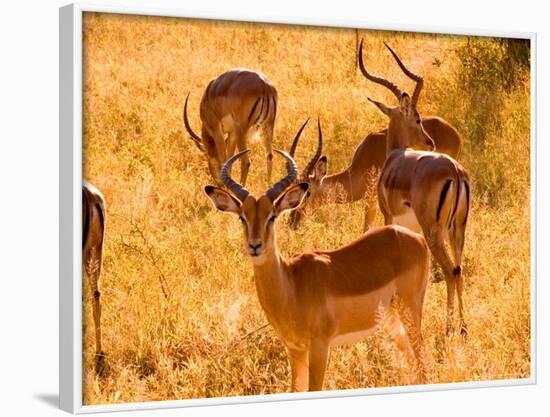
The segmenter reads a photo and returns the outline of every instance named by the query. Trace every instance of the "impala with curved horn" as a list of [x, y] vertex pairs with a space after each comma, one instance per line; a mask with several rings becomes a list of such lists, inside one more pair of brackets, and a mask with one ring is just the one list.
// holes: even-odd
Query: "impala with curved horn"
[[99, 285], [99, 281], [102, 264], [103, 244], [105, 229], [105, 202], [104, 198], [99, 190], [85, 181], [83, 181], [82, 193], [82, 254], [83, 266], [90, 283], [93, 299], [93, 313], [95, 329], [96, 356], [95, 365], [97, 373], [102, 371], [104, 363], [104, 353], [102, 349], [101, 330], [101, 307]]
[[322, 390], [330, 345], [354, 343], [368, 336], [381, 325], [381, 312], [388, 312], [389, 333], [408, 359], [417, 364], [418, 377], [423, 383], [426, 379], [421, 324], [423, 303], [429, 272], [429, 253], [424, 237], [399, 226], [387, 226], [371, 230], [355, 241], [335, 250], [303, 253], [287, 259], [280, 254], [275, 235], [275, 220], [283, 212], [297, 208], [308, 191], [308, 183], [294, 183], [298, 176], [297, 167], [292, 157], [283, 151], [275, 150], [286, 159], [287, 175], [259, 198], [255, 198], [241, 185], [232, 180], [229, 174], [232, 164], [245, 154], [246, 150], [230, 158], [223, 167], [221, 176], [230, 193], [214, 186], [206, 186], [205, 191], [217, 209], [237, 215], [243, 224], [244, 246], [252, 262], [258, 298], [268, 320], [286, 347], [292, 372], [291, 391]]
[[[184, 108], [184, 125], [191, 138], [199, 150], [206, 155], [210, 172], [214, 180], [221, 186], [220, 170], [223, 163], [234, 154], [236, 148], [241, 151], [245, 149], [250, 138], [260, 134], [263, 139], [267, 155], [267, 176], [269, 181], [271, 177], [272, 165], [272, 139], [277, 107], [277, 91], [270, 81], [261, 72], [240, 68], [227, 71], [210, 81], [203, 95], [200, 105], [200, 117], [202, 122], [201, 135], [196, 134], [192, 129], [188, 118], [187, 109], [189, 93], [186, 98]], [[241, 160], [241, 183], [245, 184], [249, 170], [250, 160], [246, 153]]]
[[[432, 253], [444, 271], [447, 288], [447, 334], [451, 334], [455, 293], [458, 297], [461, 335], [467, 334], [463, 311], [463, 281], [461, 265], [465, 234], [470, 205], [470, 185], [467, 172], [457, 161], [447, 155], [436, 152], [415, 151], [410, 148], [417, 144], [430, 144], [433, 140], [424, 128], [422, 120], [416, 108], [416, 101], [423, 83], [418, 83], [411, 98], [394, 84], [387, 80], [369, 73], [362, 62], [362, 41], [359, 51], [359, 63], [364, 76], [369, 80], [388, 88], [399, 101], [399, 106], [389, 107], [382, 103], [368, 98], [390, 119], [387, 134], [387, 157], [379, 177], [377, 188], [379, 206], [385, 218], [385, 224], [401, 224], [419, 232], [423, 232]], [[448, 240], [454, 255], [454, 263], [444, 245]], [[408, 71], [418, 79], [422, 79]]]
[[[318, 142], [317, 152], [302, 174], [302, 180], [308, 182], [310, 186], [310, 192], [301, 208], [293, 211], [290, 216], [290, 227], [297, 228], [303, 216], [306, 207], [315, 208], [328, 201], [332, 201], [338, 204], [346, 204], [362, 199], [366, 201], [364, 224], [365, 232], [374, 221], [376, 213], [376, 197], [374, 188], [370, 185], [375, 184], [380, 170], [385, 162], [387, 148], [387, 128], [370, 134], [356, 147], [350, 166], [333, 174], [328, 175], [328, 164], [326, 156], [321, 157], [322, 151], [322, 143]], [[448, 122], [437, 116], [422, 117], [422, 123], [425, 130], [434, 141], [436, 150], [455, 158], [459, 155], [461, 144], [461, 138], [457, 130]], [[402, 71], [410, 78], [416, 82], [413, 97], [413, 103], [417, 103], [423, 84], [423, 78], [409, 71], [390, 47], [386, 44]], [[361, 71], [364, 75], [364, 65], [360, 64]], [[420, 144], [420, 148], [426, 148], [425, 144]], [[398, 87], [394, 86], [390, 89], [394, 90]]]

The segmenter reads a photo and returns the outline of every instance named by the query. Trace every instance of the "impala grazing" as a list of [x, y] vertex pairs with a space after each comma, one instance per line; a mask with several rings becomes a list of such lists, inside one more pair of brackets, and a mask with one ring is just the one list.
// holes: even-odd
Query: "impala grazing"
[[102, 349], [101, 330], [101, 307], [99, 285], [99, 281], [102, 264], [103, 243], [105, 228], [105, 201], [100, 191], [87, 182], [83, 181], [82, 196], [82, 252], [83, 266], [90, 283], [93, 299], [93, 313], [95, 329], [96, 354], [95, 361], [96, 371], [101, 373], [104, 363], [104, 353]]
[[365, 338], [382, 325], [380, 312], [391, 312], [383, 323], [389, 325], [390, 335], [409, 360], [417, 364], [418, 377], [421, 382], [427, 381], [421, 327], [423, 302], [429, 274], [429, 251], [422, 236], [399, 226], [387, 226], [373, 229], [353, 242], [336, 250], [304, 253], [286, 259], [280, 254], [275, 235], [275, 220], [281, 213], [299, 207], [309, 189], [308, 183], [296, 184], [297, 168], [293, 158], [283, 151], [275, 150], [286, 159], [287, 175], [257, 200], [241, 185], [232, 180], [229, 174], [234, 161], [246, 154], [246, 150], [230, 158], [222, 168], [221, 178], [232, 194], [213, 186], [208, 186], [204, 189], [218, 210], [236, 214], [243, 224], [244, 246], [252, 262], [258, 298], [266, 316], [287, 349], [292, 374], [291, 391], [322, 390], [330, 345], [353, 343]]
[[[375, 184], [380, 170], [386, 160], [387, 144], [387, 128], [375, 133], [371, 133], [359, 144], [354, 153], [350, 166], [339, 172], [327, 176], [328, 168], [326, 156], [322, 156], [322, 142], [318, 142], [318, 147], [314, 158], [303, 171], [301, 180], [309, 183], [310, 187], [309, 193], [302, 208], [293, 211], [290, 216], [290, 225], [294, 228], [298, 227], [307, 206], [311, 208], [318, 207], [330, 200], [338, 204], [350, 203], [365, 198], [366, 205], [365, 209], [364, 230], [368, 230], [374, 220], [376, 212], [376, 201], [375, 188], [370, 186]], [[432, 116], [422, 117], [423, 127], [435, 143], [435, 148], [438, 152], [447, 154], [454, 158], [458, 157], [461, 146], [461, 138], [457, 130], [449, 123], [440, 117]], [[394, 58], [403, 72], [416, 83], [415, 91], [417, 100], [423, 84], [423, 79], [409, 71], [402, 63], [398, 56], [386, 45], [390, 50]], [[360, 67], [364, 75], [364, 65]]]
[[[447, 335], [452, 333], [455, 293], [458, 297], [460, 328], [461, 334], [466, 335], [467, 330], [463, 312], [463, 282], [461, 262], [470, 204], [470, 186], [468, 176], [464, 168], [452, 158], [442, 153], [418, 151], [409, 149], [413, 147], [432, 146], [433, 140], [425, 130], [416, 106], [422, 83], [417, 83], [412, 98], [388, 80], [371, 74], [365, 68], [362, 57], [362, 41], [359, 50], [359, 63], [364, 76], [369, 80], [388, 88], [400, 102], [398, 107], [389, 107], [380, 102], [369, 99], [389, 118], [389, 126], [387, 132], [387, 157], [379, 177], [377, 188], [378, 202], [386, 224], [399, 224], [419, 232], [423, 232], [432, 253], [444, 271], [447, 288]], [[454, 264], [447, 252], [445, 245], [447, 240], [454, 254]], [[394, 52], [388, 47], [402, 68], [405, 67]]]
[[[270, 182], [272, 167], [272, 140], [277, 108], [277, 91], [271, 82], [260, 72], [241, 68], [237, 68], [228, 71], [210, 81], [203, 95], [200, 105], [200, 116], [202, 124], [201, 135], [197, 135], [192, 129], [188, 120], [187, 109], [189, 94], [187, 96], [184, 107], [184, 125], [191, 138], [200, 151], [206, 155], [210, 172], [217, 184], [221, 185], [220, 171], [223, 163], [234, 154], [236, 148], [241, 151], [247, 148], [247, 144], [250, 139], [258, 134], [262, 135], [267, 155], [267, 177]], [[248, 155], [244, 155], [241, 161], [241, 183], [245, 184], [249, 170], [250, 162]]]

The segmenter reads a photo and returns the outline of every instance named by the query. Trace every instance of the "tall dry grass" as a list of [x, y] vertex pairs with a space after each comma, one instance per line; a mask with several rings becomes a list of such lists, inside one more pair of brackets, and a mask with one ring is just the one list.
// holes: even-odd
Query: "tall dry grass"
[[[103, 378], [93, 372], [94, 344], [89, 290], [84, 287], [84, 403], [90, 404], [274, 393], [288, 391], [290, 371], [284, 348], [268, 325], [256, 297], [251, 264], [242, 250], [242, 229], [237, 219], [213, 211], [202, 189], [210, 180], [205, 161], [182, 129], [182, 105], [187, 92], [191, 90], [190, 109], [192, 125], [199, 129], [198, 105], [207, 81], [231, 67], [251, 67], [262, 71], [275, 83], [280, 97], [273, 145], [284, 150], [304, 118], [320, 116], [323, 124], [330, 172], [346, 167], [355, 148], [368, 132], [384, 127], [387, 121], [367, 100], [367, 96], [394, 103], [386, 90], [365, 81], [355, 67], [355, 31], [346, 30], [147, 17], [86, 14], [84, 20], [84, 176], [104, 192], [107, 203], [107, 226], [101, 287], [103, 307], [103, 332], [108, 368]], [[388, 41], [410, 67], [427, 79], [419, 107], [422, 115], [437, 114], [452, 122], [463, 133], [464, 147], [460, 160], [471, 174], [474, 193], [465, 251], [466, 310], [469, 333], [468, 341], [444, 339], [445, 284], [429, 284], [424, 311], [423, 332], [430, 364], [430, 383], [523, 378], [530, 376], [530, 346], [529, 83], [522, 79], [512, 90], [494, 86], [479, 92], [463, 81], [461, 54], [468, 46], [466, 38], [450, 36], [362, 31], [369, 68], [411, 90], [412, 82], [404, 77], [381, 42]], [[408, 365], [382, 332], [362, 343], [333, 349], [325, 382], [325, 389], [404, 385], [414, 381]], [[283, 220], [278, 222], [278, 242], [284, 256], [306, 250], [334, 248], [356, 238], [362, 230], [363, 203], [349, 205], [326, 205], [311, 215], [297, 232], [290, 231]], [[257, 195], [265, 190], [265, 158], [262, 144], [254, 142], [248, 186]], [[296, 155], [301, 166], [314, 150], [315, 130], [309, 125]], [[276, 158], [274, 176], [283, 174], [283, 164]]]

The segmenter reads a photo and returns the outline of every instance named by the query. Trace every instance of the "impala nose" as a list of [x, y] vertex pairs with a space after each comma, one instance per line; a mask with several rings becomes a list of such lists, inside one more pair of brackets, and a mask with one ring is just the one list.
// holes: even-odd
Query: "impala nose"
[[255, 256], [259, 255], [259, 250], [260, 250], [262, 246], [262, 242], [249, 242], [248, 247], [249, 245], [249, 252], [251, 256]]

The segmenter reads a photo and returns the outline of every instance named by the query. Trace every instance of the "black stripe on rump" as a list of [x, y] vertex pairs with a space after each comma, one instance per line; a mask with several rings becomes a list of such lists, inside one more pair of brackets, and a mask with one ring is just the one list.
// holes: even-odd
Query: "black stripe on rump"
[[466, 197], [467, 203], [466, 212], [463, 223], [464, 224], [466, 223], [468, 218], [470, 206], [470, 187], [468, 182], [466, 181], [464, 181], [464, 185], [466, 190]]
[[265, 99], [263, 96], [261, 99], [261, 107], [257, 117], [253, 124], [256, 125], [261, 121], [262, 115], [264, 111]]
[[258, 97], [258, 98], [253, 106], [253, 107], [248, 117], [248, 122], [250, 125], [250, 121], [252, 117], [252, 116], [254, 113], [259, 102], [262, 98], [263, 97]]
[[457, 181], [457, 188], [456, 192], [455, 203], [452, 214], [449, 220], [449, 224], [448, 227], [449, 227], [454, 224], [456, 214], [458, 207], [461, 189], [460, 191], [460, 185], [461, 183], [460, 178]]
[[104, 233], [105, 227], [105, 218], [104, 207], [102, 203], [98, 202], [97, 204], [96, 202], [96, 207], [97, 207], [100, 219], [101, 228], [103, 233]]
[[452, 179], [449, 179], [445, 184], [442, 190], [437, 210], [436, 215], [436, 221], [439, 221], [442, 207], [451, 184], [453, 183]]

